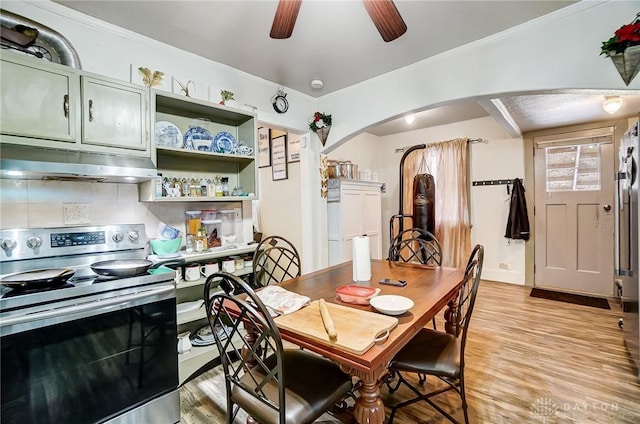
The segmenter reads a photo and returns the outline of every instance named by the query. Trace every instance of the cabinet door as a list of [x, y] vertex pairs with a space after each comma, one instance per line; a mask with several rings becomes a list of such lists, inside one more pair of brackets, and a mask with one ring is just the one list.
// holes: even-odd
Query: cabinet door
[[[119, 84], [90, 77], [82, 77], [82, 116], [83, 134], [82, 141], [83, 145], [101, 146], [146, 152], [149, 145], [146, 135], [146, 121], [145, 117], [146, 103], [146, 90], [132, 85]], [[104, 149], [95, 149], [100, 151]]]
[[342, 235], [345, 240], [349, 240], [356, 236], [359, 236], [363, 234], [362, 227], [362, 219], [364, 214], [362, 203], [362, 195], [360, 191], [356, 190], [343, 190], [340, 207], [342, 216]]
[[1, 105], [0, 110], [1, 124], [0, 128], [3, 134], [60, 141], [71, 143], [76, 142], [78, 132], [79, 94], [79, 76], [72, 71], [41, 69], [27, 62], [3, 60], [0, 72], [1, 76]]

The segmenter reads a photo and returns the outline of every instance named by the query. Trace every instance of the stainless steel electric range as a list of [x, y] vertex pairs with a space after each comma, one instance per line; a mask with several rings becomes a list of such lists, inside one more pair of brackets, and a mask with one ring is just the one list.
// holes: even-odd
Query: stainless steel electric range
[[[0, 423], [179, 423], [175, 271], [165, 267], [146, 267], [137, 275], [125, 277], [97, 275], [91, 267], [97, 263], [113, 264], [116, 271], [130, 262], [145, 262], [148, 241], [143, 224], [37, 229], [0, 230], [0, 277], [5, 284], [0, 290], [0, 384], [1, 396]], [[14, 287], [15, 280], [24, 280], [23, 287]]]

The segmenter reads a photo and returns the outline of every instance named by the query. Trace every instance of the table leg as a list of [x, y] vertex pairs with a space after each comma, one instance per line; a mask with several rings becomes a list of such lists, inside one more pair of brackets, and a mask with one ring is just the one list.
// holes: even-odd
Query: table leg
[[364, 424], [384, 424], [385, 413], [384, 405], [380, 397], [380, 386], [382, 383], [379, 379], [380, 376], [385, 374], [387, 370], [375, 370], [371, 372], [365, 372], [357, 370], [351, 370], [351, 375], [359, 378], [361, 384], [358, 391], [360, 395], [356, 401], [354, 408], [354, 417], [357, 423]]
[[459, 295], [457, 292], [456, 295], [451, 298], [447, 305], [447, 308], [444, 313], [445, 323], [445, 331], [450, 334], [454, 335], [458, 335], [460, 329], [459, 325], [460, 319], [457, 301]]

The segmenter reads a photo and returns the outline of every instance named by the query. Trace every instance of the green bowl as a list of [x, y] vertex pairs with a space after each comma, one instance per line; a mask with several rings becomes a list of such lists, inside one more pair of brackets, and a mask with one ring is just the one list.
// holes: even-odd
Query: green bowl
[[175, 254], [179, 251], [183, 237], [179, 237], [175, 239], [166, 240], [162, 239], [151, 239], [150, 244], [153, 252], [159, 256]]

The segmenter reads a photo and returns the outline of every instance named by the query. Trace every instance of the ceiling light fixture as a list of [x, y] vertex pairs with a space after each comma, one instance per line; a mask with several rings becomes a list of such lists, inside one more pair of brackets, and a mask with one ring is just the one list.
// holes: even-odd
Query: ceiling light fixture
[[319, 79], [313, 79], [310, 84], [312, 88], [317, 89], [319, 89], [323, 87], [323, 81]]
[[621, 97], [617, 96], [606, 96], [602, 104], [603, 109], [609, 114], [614, 114], [619, 111], [622, 106], [624, 101]]
[[414, 114], [410, 114], [404, 117], [405, 121], [408, 125], [414, 124], [413, 123], [415, 119], [415, 115]]

